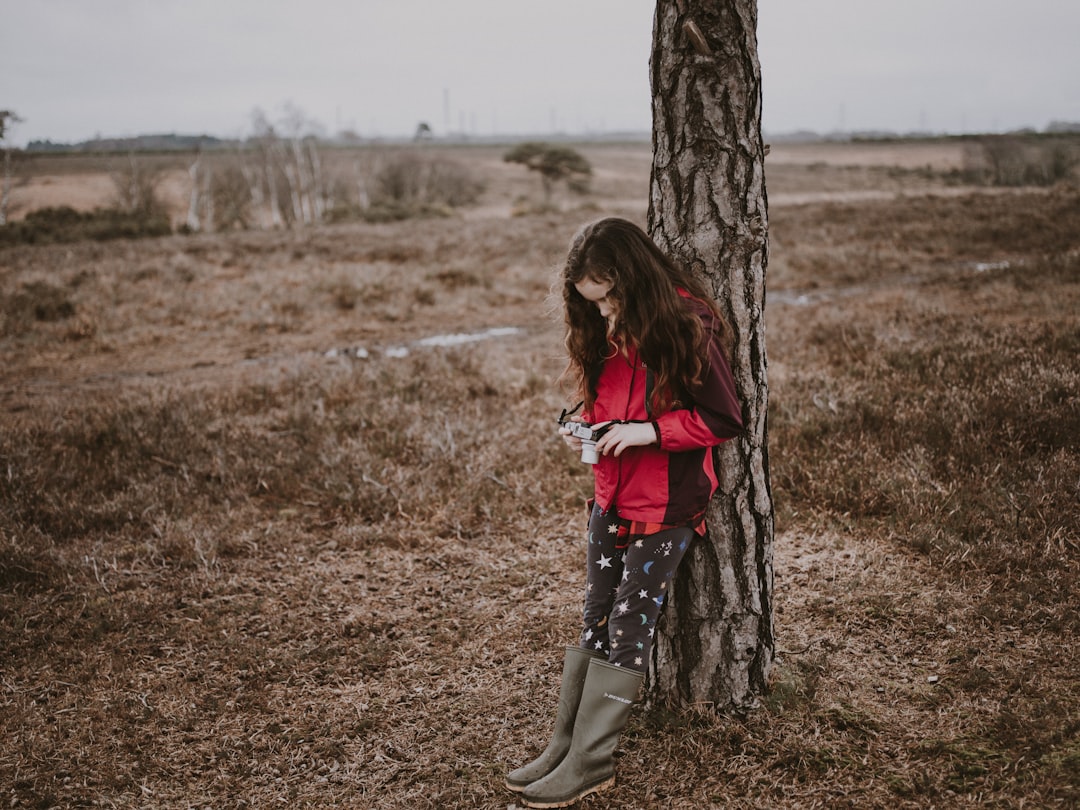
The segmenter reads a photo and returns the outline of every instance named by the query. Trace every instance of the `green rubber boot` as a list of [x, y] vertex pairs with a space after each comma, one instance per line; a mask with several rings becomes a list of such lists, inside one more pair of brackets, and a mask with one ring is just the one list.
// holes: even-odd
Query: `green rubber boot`
[[509, 773], [506, 779], [507, 788], [515, 792], [520, 792], [531, 783], [545, 776], [555, 768], [569, 749], [575, 719], [582, 690], [589, 664], [593, 659], [604, 660], [603, 655], [582, 648], [567, 646], [566, 650], [558, 706], [553, 735], [546, 749], [537, 759]]
[[643, 675], [636, 671], [615, 666], [602, 661], [591, 661], [577, 712], [570, 749], [551, 773], [526, 787], [521, 795], [522, 804], [530, 808], [556, 808], [570, 806], [585, 796], [611, 787], [615, 783], [613, 755], [619, 737], [629, 717], [633, 704], [638, 698]]

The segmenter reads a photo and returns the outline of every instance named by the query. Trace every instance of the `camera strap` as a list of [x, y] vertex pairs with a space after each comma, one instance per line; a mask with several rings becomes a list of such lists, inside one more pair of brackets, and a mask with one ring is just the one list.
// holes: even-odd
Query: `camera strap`
[[582, 400], [571, 410], [563, 409], [559, 418], [559, 423], [561, 424], [567, 421], [568, 417], [572, 416], [582, 408], [584, 404], [584, 400]]

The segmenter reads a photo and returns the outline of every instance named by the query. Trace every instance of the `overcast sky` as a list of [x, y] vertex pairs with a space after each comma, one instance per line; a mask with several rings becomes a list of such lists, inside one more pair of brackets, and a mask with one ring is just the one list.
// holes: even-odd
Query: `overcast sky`
[[[95, 137], [171, 132], [229, 137], [250, 133], [251, 112], [258, 107], [275, 120], [290, 103], [330, 134], [349, 128], [364, 137], [410, 135], [423, 120], [440, 136], [449, 130], [481, 135], [650, 129], [648, 64], [654, 0], [453, 0], [0, 0], [0, 105], [24, 119], [10, 134], [17, 145], [37, 138], [69, 143]], [[1045, 127], [1053, 121], [1080, 121], [1080, 0], [759, 0], [759, 48], [763, 77], [764, 130], [773, 134], [801, 129], [978, 132]]]

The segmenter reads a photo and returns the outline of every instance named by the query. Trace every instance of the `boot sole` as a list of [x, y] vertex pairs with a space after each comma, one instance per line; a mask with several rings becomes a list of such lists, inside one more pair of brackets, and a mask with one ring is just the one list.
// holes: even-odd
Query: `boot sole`
[[554, 801], [532, 800], [522, 797], [521, 801], [524, 806], [530, 808], [542, 809], [547, 808], [561, 808], [571, 806], [585, 797], [592, 794], [601, 792], [614, 786], [615, 782], [615, 776], [613, 775], [605, 780], [578, 793], [572, 797], [566, 799]]

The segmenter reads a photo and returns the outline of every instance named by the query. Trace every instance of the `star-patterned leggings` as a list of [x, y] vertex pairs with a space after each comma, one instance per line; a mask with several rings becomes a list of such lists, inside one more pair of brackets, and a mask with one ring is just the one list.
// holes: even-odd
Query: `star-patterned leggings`
[[611, 512], [606, 513], [594, 506], [589, 520], [586, 587], [583, 629], [579, 646], [606, 654], [610, 663], [643, 672], [647, 668], [657, 620], [672, 578], [694, 535], [691, 527], [668, 529], [653, 534], [619, 536], [619, 519]]

